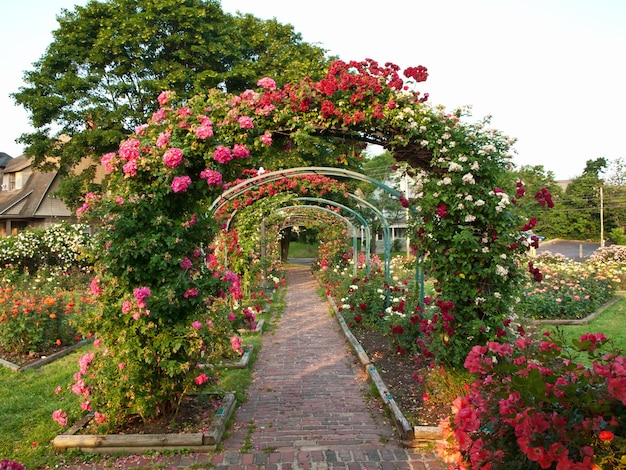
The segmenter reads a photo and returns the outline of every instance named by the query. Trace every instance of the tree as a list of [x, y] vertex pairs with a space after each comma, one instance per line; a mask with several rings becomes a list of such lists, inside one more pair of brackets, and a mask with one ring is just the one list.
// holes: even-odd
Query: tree
[[559, 231], [558, 236], [572, 240], [586, 240], [591, 239], [598, 240], [600, 236], [600, 187], [604, 184], [600, 177], [608, 162], [603, 158], [598, 158], [594, 160], [588, 160], [582, 174], [573, 180], [566, 188], [561, 205], [554, 215], [556, 225]]
[[[90, 155], [96, 158], [117, 148], [119, 143], [158, 108], [155, 98], [164, 90], [175, 91], [180, 103], [193, 95], [216, 87], [233, 93], [254, 87], [258, 79], [268, 75], [280, 84], [298, 80], [306, 75], [320, 79], [326, 66], [325, 50], [304, 42], [291, 25], [283, 25], [274, 20], [264, 21], [249, 15], [231, 15], [224, 13], [217, 0], [119, 0], [99, 1], [93, 0], [83, 7], [77, 6], [74, 11], [63, 10], [58, 18], [59, 27], [53, 34], [54, 38], [45, 53], [24, 76], [26, 85], [12, 95], [16, 103], [25, 107], [35, 132], [20, 135], [19, 141], [26, 145], [25, 153], [33, 158], [34, 165], [43, 169], [57, 167], [64, 175], [84, 157]], [[71, 137], [60, 145], [60, 136]]]

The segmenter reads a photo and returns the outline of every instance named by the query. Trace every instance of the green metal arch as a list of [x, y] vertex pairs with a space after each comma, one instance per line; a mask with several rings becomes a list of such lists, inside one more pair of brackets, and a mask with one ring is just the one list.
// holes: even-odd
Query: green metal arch
[[356, 276], [357, 272], [357, 234], [355, 226], [345, 217], [327, 208], [321, 206], [310, 204], [312, 205], [305, 204], [301, 205], [296, 205], [281, 207], [272, 212], [271, 214], [290, 209], [303, 209], [301, 208], [310, 209], [324, 211], [344, 220], [347, 226], [352, 229], [353, 239], [353, 275]]
[[[313, 175], [335, 176], [344, 177], [374, 184], [378, 187], [398, 198], [404, 197], [402, 193], [377, 180], [356, 172], [344, 169], [328, 167], [297, 167], [288, 169], [266, 172], [244, 181], [226, 190], [217, 198], [213, 202], [209, 208], [209, 212], [214, 213], [231, 200], [245, 193], [252, 187], [258, 186], [265, 183], [294, 176]], [[409, 205], [409, 210], [414, 213], [418, 212], [414, 207]]]

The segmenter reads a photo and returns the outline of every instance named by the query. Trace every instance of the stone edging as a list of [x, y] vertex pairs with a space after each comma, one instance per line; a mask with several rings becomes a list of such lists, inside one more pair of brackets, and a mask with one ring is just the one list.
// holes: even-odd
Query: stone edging
[[392, 416], [394, 422], [401, 436], [401, 440], [406, 447], [418, 447], [422, 445], [439, 441], [443, 438], [441, 428], [434, 426], [411, 426], [399, 408], [392, 395], [388, 390], [375, 366], [369, 358], [361, 345], [350, 330], [331, 296], [326, 296], [342, 329], [344, 334], [350, 343], [356, 354], [361, 364], [376, 387], [381, 398], [388, 408]]
[[92, 340], [82, 340], [59, 351], [34, 361], [21, 366], [0, 358], [0, 365], [11, 369], [18, 372], [21, 372], [28, 369], [36, 369], [52, 362], [71, 353], [90, 342]]
[[247, 367], [252, 356], [252, 353], [254, 349], [254, 345], [243, 345], [243, 353], [240, 359], [236, 362], [228, 362], [215, 365], [207, 363], [202, 363], [198, 364], [198, 368], [208, 368], [223, 369], [227, 368], [234, 369], [242, 369]]
[[82, 452], [108, 454], [121, 452], [130, 453], [143, 453], [148, 451], [177, 450], [187, 450], [195, 452], [208, 452], [216, 450], [217, 446], [221, 441], [228, 421], [235, 410], [236, 400], [234, 393], [226, 393], [223, 398], [219, 407], [215, 414], [207, 433], [170, 434], [125, 434], [113, 435], [75, 434], [91, 420], [91, 415], [86, 416], [65, 433], [56, 436], [52, 442], [53, 446], [56, 450], [62, 450], [77, 448]]

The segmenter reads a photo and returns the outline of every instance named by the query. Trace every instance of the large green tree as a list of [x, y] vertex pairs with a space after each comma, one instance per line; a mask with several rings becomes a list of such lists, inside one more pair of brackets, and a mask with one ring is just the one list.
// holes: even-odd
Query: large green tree
[[600, 187], [604, 185], [600, 175], [606, 169], [607, 161], [603, 157], [586, 161], [586, 166], [581, 175], [573, 179], [567, 187], [563, 196], [562, 204], [555, 208], [553, 219], [556, 227], [558, 237], [572, 240], [600, 240]]
[[[163, 90], [173, 90], [181, 101], [195, 94], [217, 87], [232, 93], [254, 87], [258, 79], [268, 75], [280, 85], [308, 76], [319, 80], [327, 64], [326, 51], [303, 41], [290, 25], [283, 25], [274, 20], [261, 20], [250, 15], [226, 15], [218, 0], [93, 0], [83, 7], [78, 6], [72, 11], [63, 9], [57, 19], [59, 26], [53, 33], [53, 41], [42, 56], [24, 76], [25, 85], [12, 95], [15, 102], [27, 109], [34, 132], [22, 134], [18, 140], [26, 146], [25, 154], [34, 158], [34, 165], [44, 168], [54, 166], [66, 173], [87, 155], [97, 157], [118, 147], [119, 143], [159, 107], [155, 99]], [[84, 192], [88, 187], [75, 181], [70, 192]], [[93, 173], [87, 172], [83, 175], [89, 180]]]

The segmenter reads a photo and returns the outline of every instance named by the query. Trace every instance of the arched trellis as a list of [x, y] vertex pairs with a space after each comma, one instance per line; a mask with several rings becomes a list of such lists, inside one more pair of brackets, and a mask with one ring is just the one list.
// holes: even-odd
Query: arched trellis
[[343, 220], [346, 224], [352, 231], [353, 243], [353, 273], [356, 277], [357, 271], [357, 233], [356, 228], [349, 219], [334, 211], [325, 207], [317, 205], [311, 204], [304, 204], [300, 205], [296, 205], [286, 206], [279, 208], [271, 213], [276, 213], [282, 211], [296, 209], [310, 209], [314, 210], [323, 211], [333, 215]]
[[[360, 173], [345, 169], [330, 167], [297, 167], [295, 168], [266, 172], [245, 180], [229, 188], [213, 201], [208, 212], [216, 213], [229, 202], [243, 195], [256, 186], [285, 178], [310, 175], [319, 175], [348, 178], [373, 184], [399, 199], [405, 198], [402, 193], [380, 181]], [[388, 284], [390, 275], [390, 243], [389, 226], [383, 214], [365, 200], [348, 192], [348, 196], [352, 198], [374, 210], [375, 214], [383, 221], [383, 229], [385, 246], [384, 251], [385, 273]], [[420, 283], [423, 291], [423, 271], [420, 262], [416, 262], [416, 281]], [[416, 214], [417, 210], [406, 201], [410, 213]], [[232, 216], [227, 225], [231, 224]]]
[[[361, 224], [365, 227], [366, 233], [366, 245], [368, 254], [369, 254], [371, 235], [369, 224], [363, 216], [357, 212], [343, 204], [323, 198], [311, 197], [298, 197], [293, 199], [294, 201], [317, 202], [337, 207], [349, 213], [358, 219]], [[355, 272], [356, 274], [357, 256], [357, 246], [355, 242], [353, 248], [353, 252]], [[366, 260], [366, 275], [370, 276], [370, 259], [367, 255]]]
[[[251, 188], [258, 185], [286, 178], [309, 175], [318, 175], [340, 177], [348, 178], [373, 184], [401, 200], [404, 196], [402, 193], [395, 189], [375, 179], [354, 171], [344, 169], [329, 167], [298, 167], [288, 169], [266, 172], [245, 180], [229, 188], [213, 201], [208, 211], [214, 214], [227, 203], [232, 200], [244, 194]], [[409, 209], [414, 215], [418, 211], [409, 204]]]

